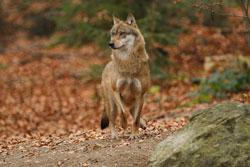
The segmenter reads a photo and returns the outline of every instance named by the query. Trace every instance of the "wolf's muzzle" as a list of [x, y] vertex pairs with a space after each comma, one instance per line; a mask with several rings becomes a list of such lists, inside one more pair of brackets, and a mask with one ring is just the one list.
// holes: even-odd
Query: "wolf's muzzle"
[[114, 48], [114, 42], [109, 42], [109, 46], [112, 48]]

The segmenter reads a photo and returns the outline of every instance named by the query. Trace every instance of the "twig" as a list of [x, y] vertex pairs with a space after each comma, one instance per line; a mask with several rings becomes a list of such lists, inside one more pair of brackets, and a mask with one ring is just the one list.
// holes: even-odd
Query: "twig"
[[179, 118], [186, 117], [190, 117], [197, 112], [201, 111], [199, 110], [195, 110], [193, 111], [182, 113], [168, 113], [156, 116], [157, 117], [152, 117], [148, 119], [148, 121], [153, 120], [161, 119], [172, 118]]
[[60, 95], [59, 90], [57, 85], [57, 81], [54, 79], [56, 79], [56, 75], [55, 72], [56, 74], [54, 67], [52, 67], [51, 70], [53, 78], [53, 81], [55, 85], [55, 90], [54, 88], [55, 92], [55, 93], [59, 102], [59, 112], [62, 113], [63, 116], [62, 108], [63, 104], [62, 106], [62, 99]]
[[250, 45], [250, 36], [249, 29], [250, 19], [248, 15], [248, 12], [249, 0], [244, 1], [247, 3], [244, 3], [243, 0], [240, 0], [244, 13], [246, 17], [247, 18], [244, 18], [245, 23], [246, 37], [249, 47]]
[[244, 4], [243, 0], [240, 0], [241, 4], [245, 14], [245, 17], [243, 18], [247, 18], [247, 19], [250, 24], [250, 19], [248, 15], [248, 8], [249, 0], [246, 0], [246, 4]]
[[227, 14], [217, 13], [216, 12], [213, 14], [218, 15], [225, 16], [234, 17], [245, 18], [249, 18], [247, 16], [243, 16], [231, 14]]
[[40, 60], [44, 57], [47, 57], [53, 59], [61, 59], [67, 57], [67, 55], [53, 54], [48, 54], [46, 55], [42, 53], [38, 53], [34, 55], [33, 55], [30, 57], [25, 58], [19, 62], [20, 65], [24, 65], [31, 62], [36, 60]]
[[86, 77], [86, 75], [74, 73], [70, 73], [69, 75], [65, 75], [61, 73], [59, 73], [56, 77], [56, 79], [60, 79], [64, 77], [69, 76], [77, 80], [78, 80], [82, 79]]

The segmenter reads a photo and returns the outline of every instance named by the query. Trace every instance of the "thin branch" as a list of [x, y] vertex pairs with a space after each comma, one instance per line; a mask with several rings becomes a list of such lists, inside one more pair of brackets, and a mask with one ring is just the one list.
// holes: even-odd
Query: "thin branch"
[[[232, 17], [244, 18], [248, 18], [248, 16], [243, 16], [231, 14], [225, 14], [214, 12], [213, 13], [214, 15], [218, 15]], [[207, 9], [199, 8], [202, 10], [206, 12], [210, 12], [206, 10]]]
[[24, 65], [33, 61], [40, 60], [44, 57], [50, 58], [53, 59], [62, 59], [67, 57], [67, 55], [55, 54], [47, 54], [41, 53], [37, 53], [35, 54], [30, 57], [25, 58], [19, 62], [20, 65]]
[[248, 10], [249, 0], [246, 0], [246, 5], [243, 0], [240, 0], [243, 10], [245, 14], [245, 19], [248, 20], [249, 24], [250, 23], [250, 19], [248, 15]]
[[240, 0], [244, 10], [247, 15], [248, 13], [248, 0], [246, 2], [246, 4], [244, 4], [243, 0]]
[[[213, 10], [210, 11], [211, 15], [211, 16], [218, 15], [225, 16], [234, 17], [243, 18], [243, 19], [245, 23], [245, 29], [246, 37], [249, 47], [250, 45], [250, 34], [249, 30], [250, 20], [248, 12], [249, 10], [249, 0], [238, 0], [243, 11], [243, 16], [236, 15], [230, 14], [225, 14], [213, 12], [215, 11]], [[199, 7], [199, 9], [207, 11], [208, 10], [201, 8], [203, 7]]]
[[246, 0], [245, 2], [245, 4], [243, 0], [240, 0], [243, 10], [244, 14], [245, 14], [246, 18], [244, 18], [245, 23], [246, 37], [249, 47], [250, 45], [250, 36], [249, 29], [250, 19], [248, 15], [248, 12], [249, 0]]
[[243, 1], [244, 0], [240, 0], [240, 4], [241, 4], [244, 11], [245, 11], [245, 5]]
[[244, 18], [248, 18], [248, 16], [243, 16], [231, 14], [227, 14], [217, 13], [216, 12], [213, 14], [218, 15], [224, 16], [235, 17]]

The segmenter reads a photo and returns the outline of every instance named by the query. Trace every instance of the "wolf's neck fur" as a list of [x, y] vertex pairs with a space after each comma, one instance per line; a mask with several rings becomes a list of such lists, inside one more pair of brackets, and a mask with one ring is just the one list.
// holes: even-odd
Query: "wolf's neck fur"
[[136, 74], [140, 72], [142, 66], [146, 63], [148, 63], [148, 56], [146, 52], [145, 45], [145, 43], [143, 39], [138, 39], [134, 44], [134, 45], [130, 51], [113, 51], [112, 58], [119, 72], [122, 77], [132, 77], [136, 75]]

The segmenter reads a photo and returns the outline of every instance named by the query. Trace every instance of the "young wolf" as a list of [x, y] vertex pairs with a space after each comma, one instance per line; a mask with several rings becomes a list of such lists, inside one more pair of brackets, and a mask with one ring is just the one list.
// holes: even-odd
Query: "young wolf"
[[144, 129], [146, 129], [146, 125], [143, 119], [140, 119], [142, 107], [144, 102], [145, 95], [148, 90], [150, 86], [150, 74], [148, 60], [149, 58], [145, 48], [145, 42], [143, 37], [136, 23], [134, 16], [131, 14], [129, 14], [125, 22], [120, 20], [114, 16], [113, 17], [114, 24], [110, 32], [111, 34], [111, 40], [108, 45], [112, 48], [112, 56], [111, 54], [112, 61], [107, 64], [103, 72], [101, 85], [102, 87], [104, 103], [104, 111], [102, 116], [101, 125], [101, 129], [105, 129], [109, 124], [111, 131], [111, 138], [118, 138], [117, 133], [115, 129], [115, 121], [118, 112], [121, 119], [121, 125], [124, 130], [127, 126], [127, 121], [125, 113], [125, 107], [128, 108], [134, 120], [132, 127], [132, 131], [130, 139], [136, 139], [139, 135], [139, 126]]

